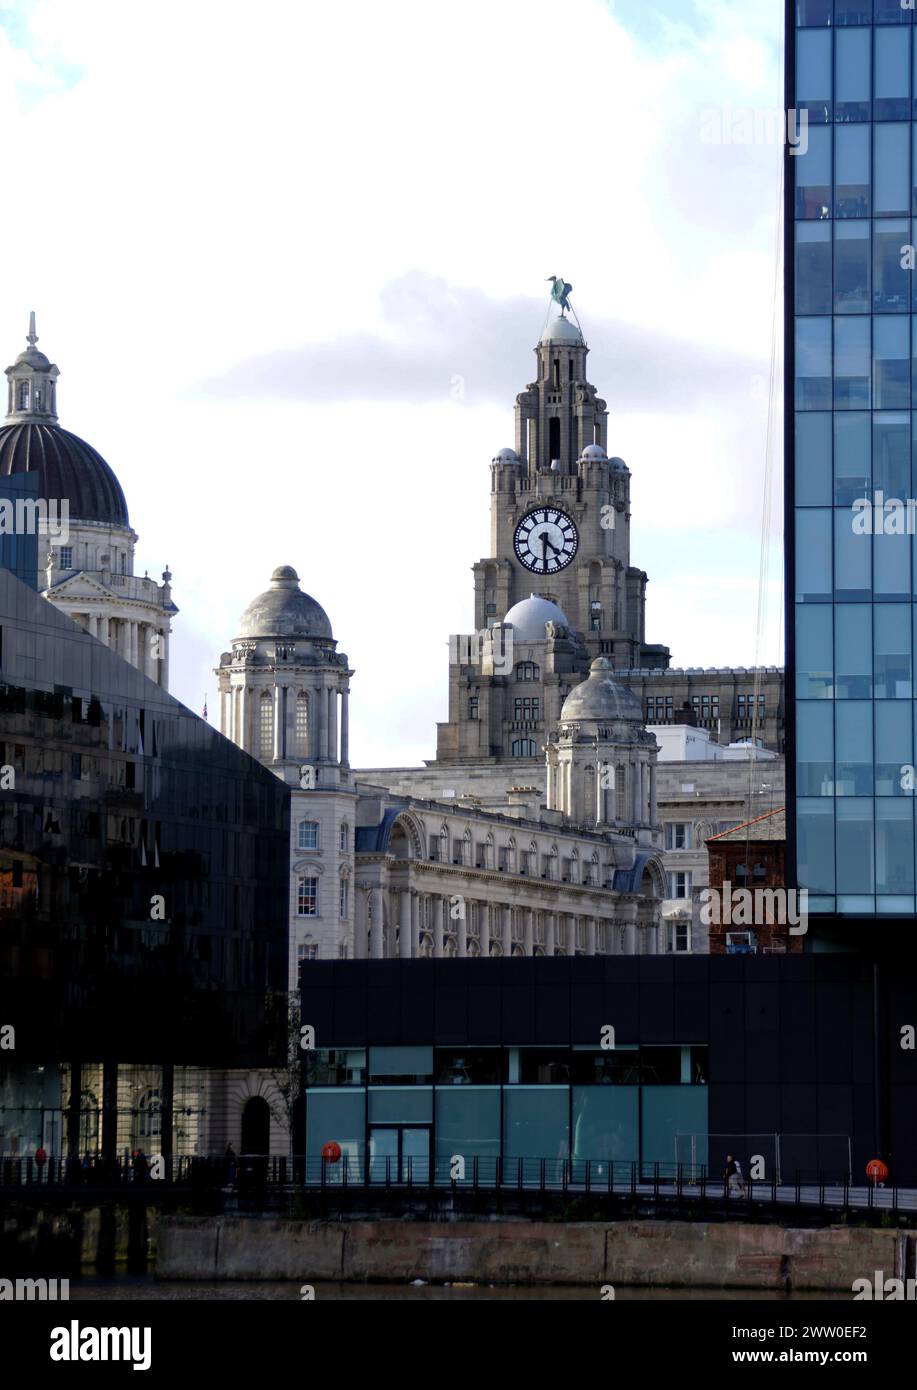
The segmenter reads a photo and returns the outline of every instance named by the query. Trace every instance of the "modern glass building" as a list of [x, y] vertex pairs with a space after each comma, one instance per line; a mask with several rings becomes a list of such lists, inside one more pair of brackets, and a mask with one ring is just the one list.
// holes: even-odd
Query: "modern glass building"
[[[762, 1155], [768, 1180], [776, 1162], [782, 1172], [859, 1173], [877, 1152], [893, 1160], [896, 1181], [917, 1180], [917, 1076], [898, 1039], [917, 1002], [913, 976], [897, 967], [878, 967], [856, 954], [567, 958], [313, 962], [301, 974], [302, 1023], [313, 1027], [315, 1048], [304, 1056], [306, 1181], [364, 1183], [450, 1181], [461, 1158], [465, 1182], [494, 1183], [500, 1159], [505, 1182], [561, 1182], [564, 1162], [573, 1180], [607, 1183], [609, 1163], [670, 1174], [677, 1163], [719, 1175], [730, 1151], [748, 1168], [754, 1155]], [[614, 1048], [601, 1045], [607, 1027], [614, 1027]], [[326, 1144], [341, 1157], [321, 1164]]]
[[788, 148], [786, 160], [786, 438], [788, 742], [796, 758], [788, 767], [788, 874], [810, 893], [810, 940], [823, 940], [862, 918], [911, 918], [917, 889], [913, 782], [908, 771], [915, 762], [914, 668], [917, 579], [914, 526], [914, 425], [917, 403], [916, 274], [912, 249], [917, 238], [917, 27], [901, 0], [788, 0], [786, 105], [808, 124], [796, 152]]
[[289, 861], [289, 791], [276, 777], [27, 586], [0, 567], [0, 1024], [12, 1028], [16, 1046], [0, 1051], [0, 1153], [31, 1153], [40, 1141], [54, 1154], [66, 1140], [71, 1150], [116, 1152], [128, 1139], [121, 1112], [132, 1111], [136, 1122], [130, 1137], [168, 1153], [199, 1120], [200, 1098], [184, 1096], [183, 1069], [272, 1066], [285, 1056], [285, 1013], [273, 1001], [287, 988]]
[[20, 581], [35, 589], [40, 545], [47, 549], [47, 538], [39, 538], [36, 528], [20, 526], [24, 515], [28, 522], [28, 511], [37, 505], [39, 481], [37, 473], [24, 473], [18, 475], [0, 476], [0, 513], [2, 517], [0, 524], [0, 567], [10, 570]]

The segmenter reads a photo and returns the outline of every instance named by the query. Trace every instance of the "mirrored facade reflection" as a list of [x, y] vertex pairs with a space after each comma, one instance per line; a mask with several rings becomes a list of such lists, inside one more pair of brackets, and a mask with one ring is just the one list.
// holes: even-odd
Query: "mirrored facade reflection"
[[799, 887], [808, 890], [811, 917], [910, 917], [917, 892], [914, 803], [915, 726], [914, 679], [917, 512], [914, 449], [917, 402], [914, 247], [917, 237], [917, 26], [898, 0], [792, 0], [787, 5], [787, 106], [807, 115], [807, 149], [786, 157], [787, 383], [788, 666], [795, 669], [787, 705], [797, 754], [788, 841]]
[[[0, 568], [0, 818], [0, 1023], [14, 1028], [15, 1048], [2, 1057], [0, 1120], [4, 1145], [32, 1143], [39, 1132], [58, 1145], [67, 1123], [74, 1132], [98, 1109], [104, 1149], [114, 1153], [121, 1144], [118, 1115], [123, 1100], [135, 1129], [161, 1124], [152, 1114], [176, 1105], [175, 1072], [183, 1067], [267, 1066], [283, 1049], [283, 1013], [272, 1010], [271, 995], [286, 989], [289, 793], [278, 779], [8, 572]], [[182, 1105], [190, 1126], [197, 1101]]]

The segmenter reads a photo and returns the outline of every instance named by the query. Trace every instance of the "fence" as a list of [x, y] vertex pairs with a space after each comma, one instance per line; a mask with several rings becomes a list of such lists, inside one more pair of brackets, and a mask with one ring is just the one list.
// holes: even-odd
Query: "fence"
[[917, 1214], [917, 1189], [851, 1184], [849, 1174], [800, 1169], [779, 1179], [775, 1171], [767, 1181], [748, 1178], [743, 1189], [729, 1189], [719, 1171], [711, 1173], [704, 1164], [619, 1162], [536, 1157], [507, 1159], [477, 1156], [466, 1163], [463, 1177], [454, 1176], [452, 1161], [433, 1162], [417, 1158], [346, 1157], [336, 1162], [314, 1157], [243, 1155], [233, 1158], [204, 1156], [161, 1161], [161, 1172], [122, 1158], [51, 1159], [40, 1167], [30, 1158], [0, 1159], [0, 1191], [7, 1195], [28, 1193], [35, 1200], [44, 1192], [113, 1194], [124, 1191], [155, 1202], [161, 1194], [209, 1194], [257, 1200], [271, 1193], [312, 1192], [330, 1197], [381, 1191], [405, 1195], [458, 1193], [603, 1196], [683, 1203], [722, 1203], [746, 1210], [755, 1203], [908, 1212]]

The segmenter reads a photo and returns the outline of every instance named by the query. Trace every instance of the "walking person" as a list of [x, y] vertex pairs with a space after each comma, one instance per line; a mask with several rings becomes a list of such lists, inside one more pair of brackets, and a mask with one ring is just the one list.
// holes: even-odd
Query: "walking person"
[[37, 1182], [41, 1184], [45, 1167], [48, 1161], [48, 1153], [40, 1142], [35, 1154], [35, 1162], [37, 1169]]
[[727, 1154], [724, 1172], [724, 1182], [727, 1194], [737, 1193], [744, 1196], [744, 1184], [741, 1177], [741, 1171], [739, 1165], [732, 1154]]

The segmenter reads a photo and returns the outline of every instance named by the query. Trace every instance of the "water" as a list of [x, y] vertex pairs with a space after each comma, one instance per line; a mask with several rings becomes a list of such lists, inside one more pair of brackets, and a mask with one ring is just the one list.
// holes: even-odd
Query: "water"
[[[272, 1282], [240, 1281], [210, 1282], [160, 1281], [150, 1276], [128, 1276], [104, 1279], [88, 1278], [70, 1282], [70, 1302], [120, 1300], [186, 1301], [301, 1301], [302, 1282]], [[526, 1286], [374, 1284], [314, 1282], [315, 1301], [597, 1301], [601, 1296], [599, 1287], [558, 1285]], [[629, 1288], [616, 1285], [615, 1300], [759, 1302], [850, 1301], [851, 1294], [822, 1292], [795, 1292], [788, 1294], [772, 1291], [663, 1288]]]

